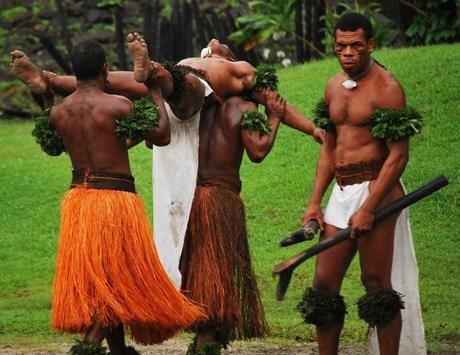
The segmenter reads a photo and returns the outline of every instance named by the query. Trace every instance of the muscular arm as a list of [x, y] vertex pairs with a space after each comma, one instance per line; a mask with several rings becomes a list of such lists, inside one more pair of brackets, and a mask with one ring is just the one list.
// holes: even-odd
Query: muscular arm
[[152, 101], [158, 106], [160, 117], [158, 124], [146, 137], [146, 143], [149, 148], [153, 145], [160, 146], [168, 145], [170, 142], [170, 131], [169, 118], [164, 105], [163, 95], [162, 97], [161, 89], [157, 87], [149, 89], [149, 96]]
[[[133, 72], [125, 71], [118, 71], [114, 72], [109, 72], [106, 85], [106, 93], [121, 95], [131, 99], [136, 99], [147, 95], [148, 91], [145, 85], [134, 80]], [[75, 91], [77, 83], [75, 76], [57, 76], [52, 79], [51, 85], [53, 90], [60, 95], [65, 96], [69, 95]]]
[[[242, 129], [241, 134], [242, 141], [250, 160], [257, 163], [261, 162], [269, 153], [274, 143], [279, 126], [285, 110], [285, 101], [278, 95], [272, 92], [267, 92], [266, 105], [266, 111], [268, 118], [268, 123], [271, 129], [270, 133], [262, 136], [259, 132]], [[256, 109], [255, 105], [251, 105], [254, 111]]]
[[[320, 129], [318, 128], [296, 108], [292, 105], [286, 102], [285, 116], [282, 122], [288, 126], [306, 134], [310, 135], [319, 143], [323, 143], [324, 135]], [[258, 103], [266, 106], [265, 97], [261, 95], [259, 91], [254, 91], [253, 94]], [[266, 89], [270, 92], [272, 90]]]
[[321, 130], [317, 128], [314, 124], [292, 105], [288, 103], [286, 105], [286, 112], [285, 117], [283, 123], [290, 127], [312, 136], [318, 143], [323, 143], [324, 136], [321, 132]]
[[361, 207], [366, 210], [374, 212], [384, 198], [398, 182], [404, 170], [408, 160], [409, 141], [407, 139], [402, 139], [395, 142], [385, 142], [389, 153], [373, 186], [370, 190], [368, 197]]
[[321, 201], [328, 187], [334, 176], [334, 161], [336, 138], [335, 133], [326, 133], [324, 139], [318, 158], [315, 178], [311, 197], [307, 208], [302, 219], [303, 224], [307, 223], [310, 219], [315, 219], [319, 222], [321, 229], [324, 229], [324, 224], [321, 209]]
[[[375, 211], [380, 205], [383, 200], [394, 187], [399, 180], [404, 170], [408, 160], [409, 142], [408, 138], [392, 142], [386, 141], [385, 143], [388, 153], [387, 157], [381, 169], [377, 178], [372, 184], [368, 197], [360, 208], [350, 219], [352, 226], [351, 236], [354, 237], [358, 232], [370, 230], [373, 225]], [[405, 106], [405, 95], [403, 90], [397, 81], [394, 80], [385, 86], [378, 97], [377, 108], [401, 108]]]

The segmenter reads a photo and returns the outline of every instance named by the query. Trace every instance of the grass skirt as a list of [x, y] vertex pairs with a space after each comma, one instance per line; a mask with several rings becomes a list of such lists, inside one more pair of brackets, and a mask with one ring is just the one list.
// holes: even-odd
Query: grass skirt
[[143, 344], [159, 343], [186, 328], [203, 315], [199, 307], [180, 293], [167, 276], [159, 261], [141, 198], [136, 194], [122, 191], [75, 188], [67, 192], [62, 201], [61, 222], [52, 305], [52, 327], [69, 332], [85, 332], [95, 323], [105, 326], [124, 324], [136, 342]]
[[209, 320], [195, 323], [195, 330], [217, 327], [219, 341], [225, 344], [230, 340], [264, 336], [268, 329], [255, 276], [251, 266], [245, 221], [244, 207], [238, 194], [217, 186], [209, 187], [197, 186], [192, 208], [180, 266], [183, 279], [182, 286], [188, 297], [204, 305]]

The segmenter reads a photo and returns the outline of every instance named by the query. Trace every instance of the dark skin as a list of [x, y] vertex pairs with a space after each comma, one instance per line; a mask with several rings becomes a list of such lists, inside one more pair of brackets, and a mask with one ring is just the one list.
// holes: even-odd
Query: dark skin
[[[127, 143], [118, 137], [115, 131], [117, 120], [122, 120], [129, 114], [132, 105], [129, 99], [121, 96], [107, 94], [104, 91], [107, 74], [107, 65], [105, 64], [99, 76], [93, 80], [77, 81], [77, 90], [51, 109], [50, 121], [62, 138], [74, 170], [88, 170], [98, 173], [115, 173], [131, 175]], [[115, 324], [109, 327], [104, 327], [95, 322], [85, 335], [85, 340], [92, 343], [99, 343], [106, 339], [112, 355], [124, 354], [126, 348], [124, 338], [123, 324]], [[159, 125], [144, 138], [153, 144], [162, 145], [168, 144], [170, 139], [169, 122], [164, 106], [161, 91], [155, 83], [149, 83], [148, 89], [151, 100], [158, 105], [160, 112]]]
[[[224, 100], [232, 96], [240, 96], [245, 91], [252, 89], [255, 69], [252, 65], [244, 61], [236, 61], [235, 56], [227, 46], [214, 39], [207, 44], [211, 51], [211, 56], [204, 58], [185, 58], [177, 64], [188, 66], [205, 71], [211, 85], [218, 100]], [[137, 33], [128, 34], [128, 49], [133, 59], [134, 72], [109, 72], [106, 85], [106, 92], [121, 95], [131, 99], [147, 96], [147, 91], [143, 82], [149, 77], [153, 77], [161, 89], [163, 97], [167, 98], [173, 90], [172, 77], [160, 64], [150, 60], [145, 42]], [[57, 76], [52, 73], [41, 70], [32, 63], [29, 58], [19, 51], [13, 51], [11, 55], [12, 59], [12, 71], [35, 92], [42, 92], [46, 90], [52, 90], [61, 95], [70, 95], [76, 88], [76, 81], [74, 76]], [[189, 73], [186, 77], [186, 95], [180, 103], [174, 103], [168, 102], [176, 116], [180, 119], [188, 119], [203, 107], [203, 100], [204, 86], [196, 76]], [[317, 142], [321, 143], [324, 137], [324, 133], [298, 111], [294, 106], [287, 104], [285, 118], [283, 123], [295, 129], [312, 136]]]
[[[408, 138], [393, 142], [379, 140], [373, 137], [365, 121], [377, 108], [401, 108], [405, 106], [405, 95], [403, 89], [391, 74], [378, 65], [372, 64], [367, 74], [357, 80], [358, 86], [352, 90], [345, 89], [341, 84], [349, 77], [358, 77], [368, 70], [374, 45], [373, 39], [366, 39], [363, 29], [351, 32], [337, 30], [334, 48], [337, 57], [344, 72], [335, 76], [328, 82], [325, 92], [325, 100], [328, 105], [331, 119], [336, 127], [336, 133], [327, 133], [319, 155], [312, 196], [302, 219], [302, 224], [314, 218], [318, 221], [323, 231], [320, 241], [328, 240], [341, 229], [324, 222], [320, 205], [323, 196], [334, 175], [334, 167], [379, 159], [385, 159], [377, 179], [369, 183], [369, 195], [363, 204], [350, 218], [352, 229], [350, 239], [318, 255], [313, 285], [315, 290], [334, 295], [339, 294], [343, 278], [355, 254], [359, 252], [361, 272], [361, 279], [367, 291], [383, 288], [391, 288], [391, 271], [393, 252], [394, 229], [398, 215], [393, 216], [374, 227], [375, 210], [405, 195], [399, 180], [408, 160]], [[377, 328], [379, 341], [380, 355], [398, 354], [401, 325], [401, 316], [399, 312], [396, 317], [386, 326]], [[317, 329], [320, 354], [337, 354], [339, 339], [343, 324], [336, 324], [327, 329]]]
[[[245, 150], [251, 161], [258, 163], [264, 159], [272, 148], [280, 123], [284, 116], [286, 109], [285, 100], [275, 93], [267, 89], [256, 93], [258, 99], [266, 103], [266, 112], [271, 130], [270, 134], [262, 135], [258, 132], [240, 128], [243, 114], [247, 111], [253, 111], [257, 109], [256, 104], [244, 100], [239, 97], [233, 97], [226, 99], [223, 103], [215, 102], [202, 109], [199, 134], [200, 137], [198, 175], [205, 179], [210, 179], [224, 175], [233, 176], [238, 179], [243, 155]], [[216, 329], [212, 328], [198, 332], [196, 340], [198, 350], [203, 342], [216, 341]]]

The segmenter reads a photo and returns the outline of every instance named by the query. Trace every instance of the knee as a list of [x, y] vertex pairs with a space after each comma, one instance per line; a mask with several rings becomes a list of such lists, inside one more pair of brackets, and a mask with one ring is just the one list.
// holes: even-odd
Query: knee
[[370, 326], [384, 326], [390, 322], [399, 312], [402, 309], [404, 309], [404, 303], [402, 300], [402, 295], [393, 289], [382, 288], [369, 292], [358, 300], [358, 313], [361, 319], [365, 320]]
[[314, 279], [313, 284], [313, 288], [318, 292], [325, 294], [331, 295], [339, 293], [340, 289], [341, 282], [337, 280], [333, 277], [331, 277], [331, 273], [327, 272], [322, 272], [321, 270], [317, 270]]
[[331, 325], [343, 322], [346, 311], [346, 306], [342, 296], [338, 295], [333, 295], [327, 294], [308, 288], [305, 293], [301, 302], [298, 304], [297, 309], [303, 316], [305, 323], [313, 324], [320, 328], [329, 328]]
[[391, 281], [386, 278], [380, 274], [373, 272], [366, 272], [361, 274], [361, 280], [367, 292], [371, 292], [382, 288], [391, 288]]

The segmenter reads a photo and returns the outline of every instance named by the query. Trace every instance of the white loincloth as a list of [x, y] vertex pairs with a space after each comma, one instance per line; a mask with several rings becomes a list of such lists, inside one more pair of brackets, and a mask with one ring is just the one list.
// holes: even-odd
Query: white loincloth
[[[418, 271], [407, 208], [400, 213], [395, 228], [394, 247], [391, 280], [393, 288], [404, 295], [403, 300], [406, 308], [401, 311], [402, 317], [402, 326], [399, 355], [423, 355], [427, 354], [418, 287]], [[348, 222], [353, 213], [359, 208], [368, 196], [368, 189], [369, 181], [362, 183], [340, 187], [335, 183], [329, 202], [324, 212], [324, 222], [342, 229], [348, 227]], [[369, 346], [369, 353], [378, 355], [379, 351], [376, 327], [372, 327], [370, 331]]]
[[[165, 101], [165, 106], [169, 116], [171, 136], [171, 141], [169, 145], [161, 147], [154, 146], [153, 153], [153, 195], [154, 217], [154, 239], [161, 263], [169, 276], [176, 286], [180, 288], [182, 278], [179, 269], [179, 264], [196, 184], [198, 165], [200, 111], [187, 120], [179, 120], [172, 111], [169, 105]], [[211, 94], [212, 90], [205, 80], [200, 79], [205, 88], [205, 97]]]

